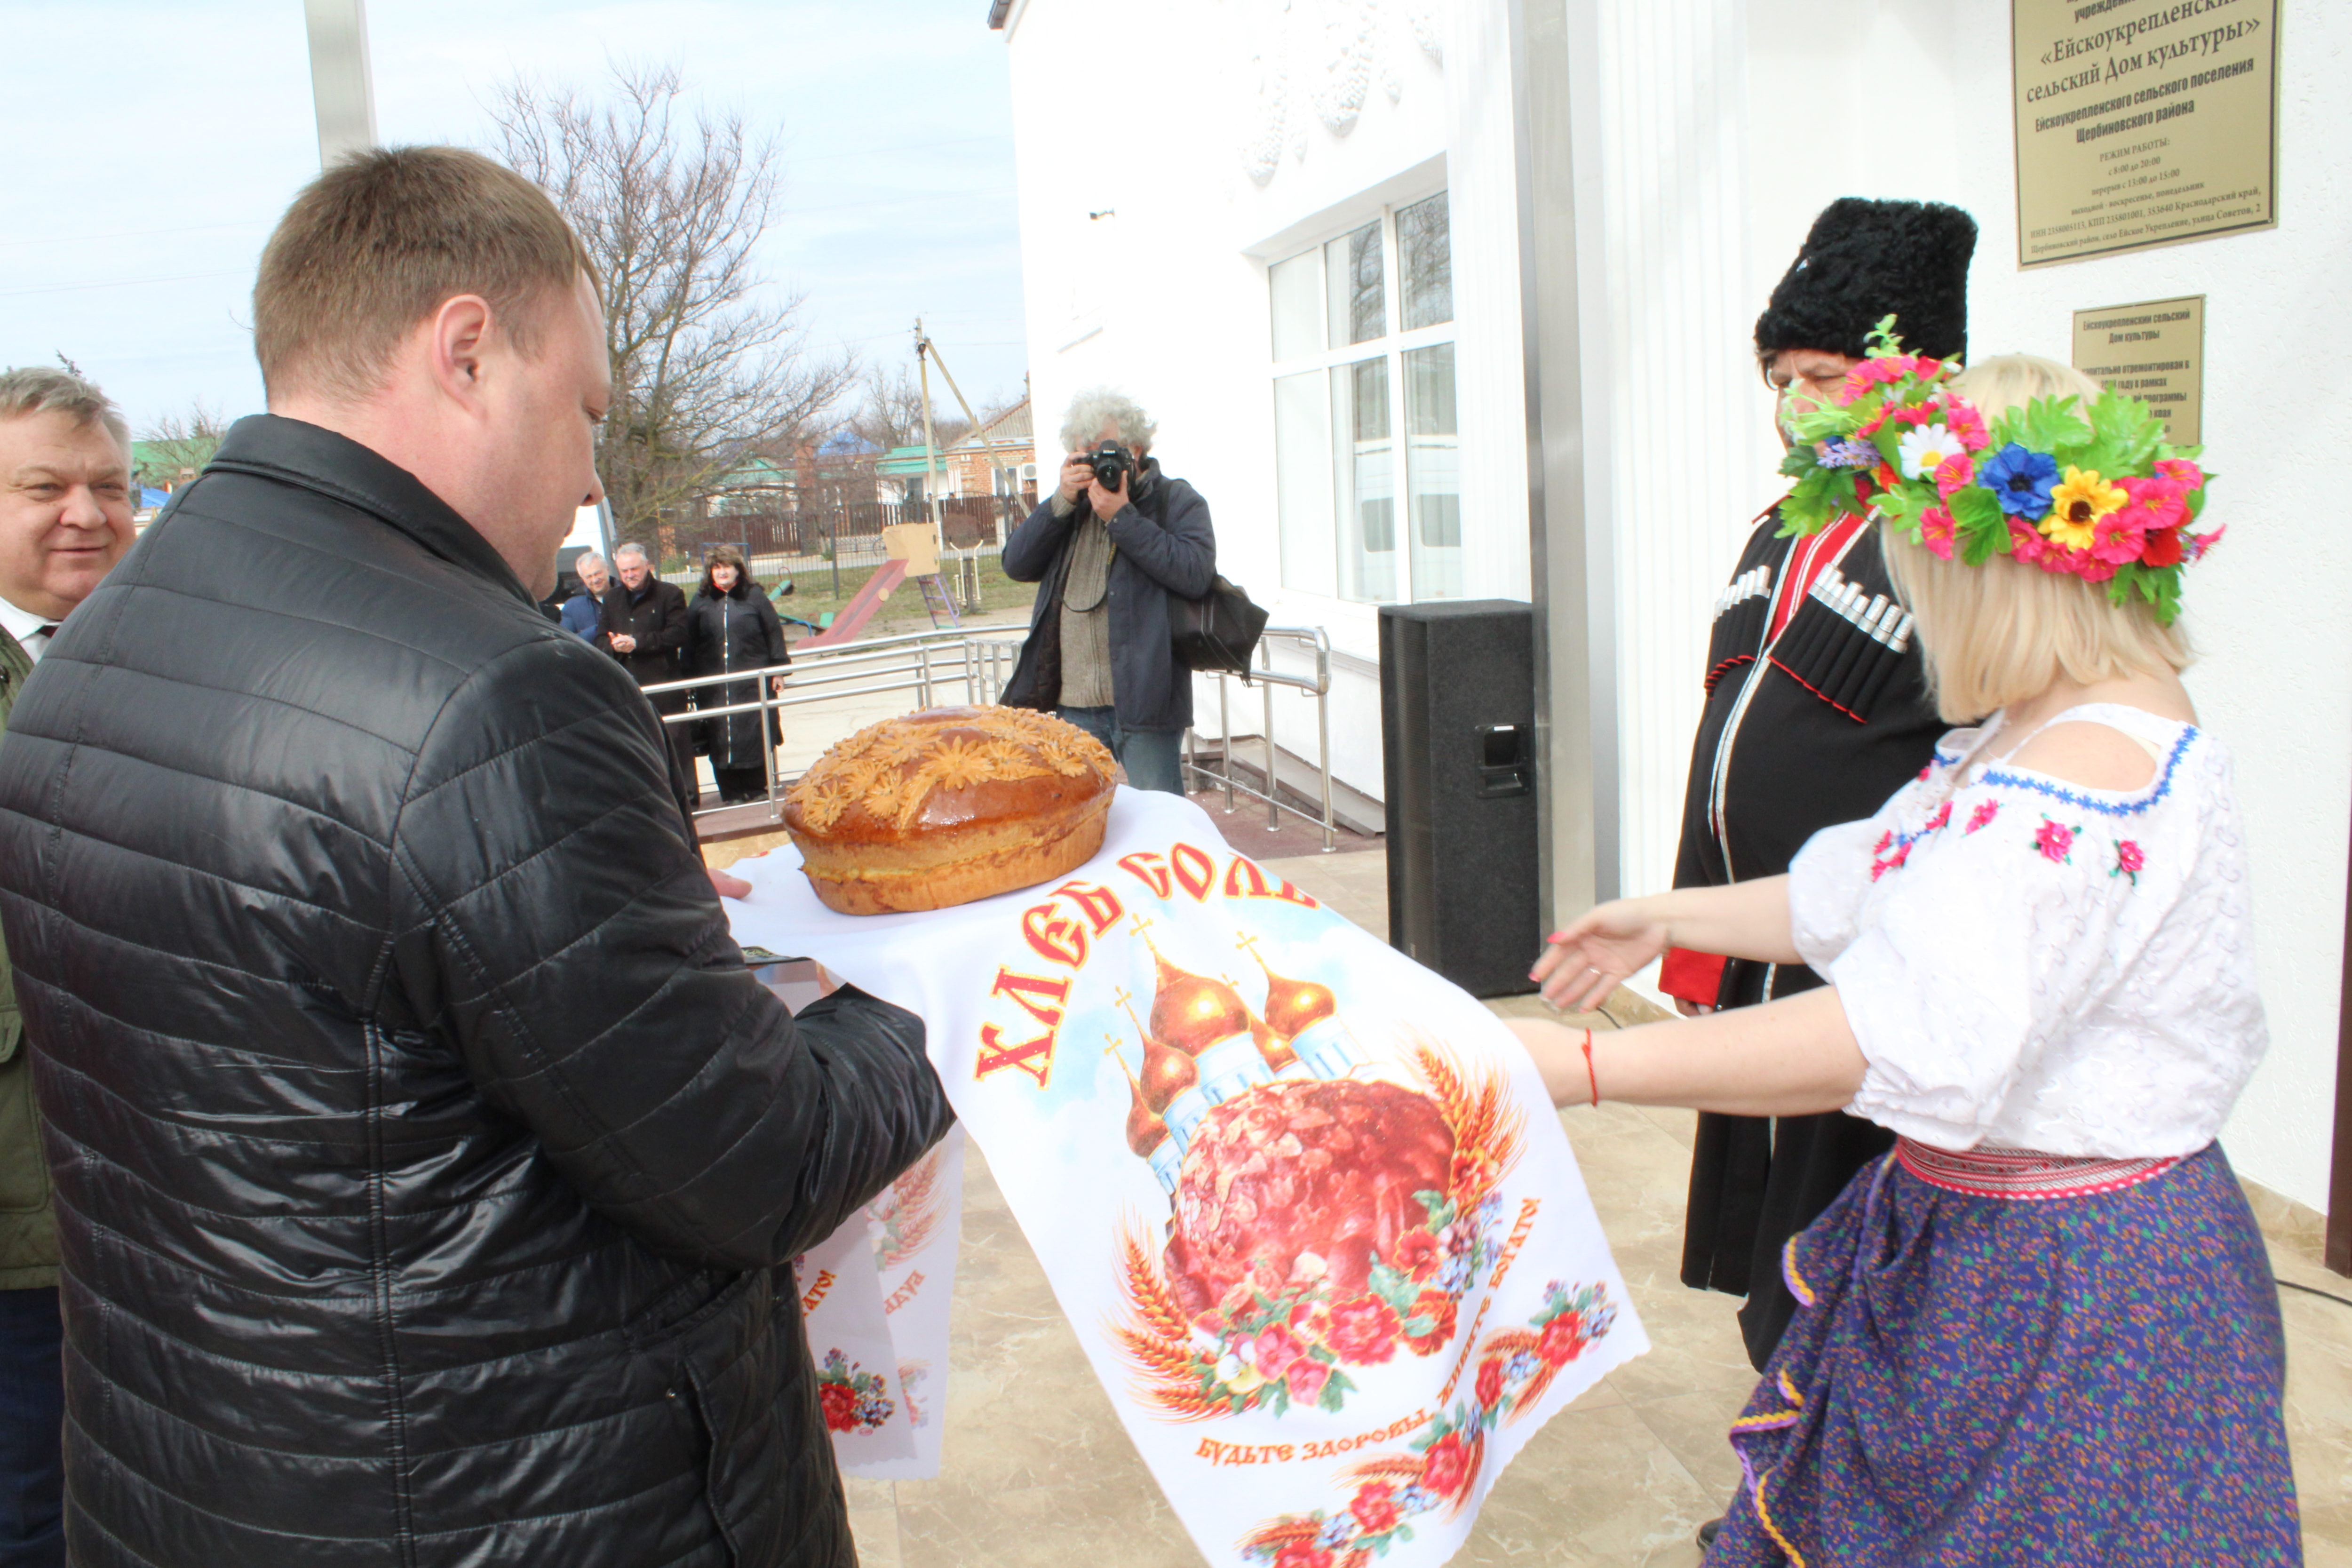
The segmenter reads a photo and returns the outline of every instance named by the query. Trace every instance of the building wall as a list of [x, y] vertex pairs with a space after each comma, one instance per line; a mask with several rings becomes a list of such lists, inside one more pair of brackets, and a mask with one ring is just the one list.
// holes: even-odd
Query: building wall
[[[1748, 350], [1753, 319], [1819, 209], [1841, 195], [1942, 199], [1970, 209], [1983, 230], [1972, 274], [1972, 350], [2068, 356], [2072, 310], [2181, 294], [2208, 295], [2205, 437], [2228, 541], [2190, 575], [2189, 623], [2203, 656], [2189, 680], [2209, 726], [2237, 752], [2273, 1046], [2226, 1138], [2245, 1173], [2300, 1202], [2324, 1207], [2330, 1146], [2352, 786], [2352, 545], [2315, 466], [2352, 445], [2352, 388], [2319, 314], [2341, 299], [2352, 251], [2352, 122], [2333, 89], [2352, 67], [2352, 5], [2283, 5], [2278, 229], [2023, 272], [2016, 266], [2008, 0], [1652, 0], [1640, 5], [1568, 0], [1574, 48], [1589, 507], [1611, 522], [1617, 625], [1619, 883], [1629, 891], [1663, 886], [1669, 876], [1709, 608], [1755, 514], [1778, 493], [1769, 407]], [[1045, 430], [1080, 385], [1123, 384], [1160, 416], [1163, 460], [1202, 489], [1217, 519], [1222, 569], [1288, 623], [1327, 626], [1340, 666], [1332, 717], [1338, 772], [1368, 794], [1381, 792], [1373, 611], [1278, 586], [1265, 263], [1335, 232], [1381, 192], [1451, 191], [1470, 593], [1517, 597], [1528, 593], [1515, 175], [1505, 2], [1026, 0], [1011, 37], [1034, 384]], [[1118, 134], [1097, 134], [1072, 82], [1100, 59], [1143, 51], [1156, 70], [1123, 83]], [[1311, 706], [1278, 697], [1277, 739], [1311, 752]], [[1342, 132], [1325, 111], [1360, 86], [1360, 104]], [[1236, 692], [1236, 731], [1255, 731], [1256, 698]]]
[[[1198, 0], [1178, 6], [1128, 0], [1026, 0], [1009, 27], [1026, 302], [1041, 474], [1059, 458], [1055, 432], [1073, 394], [1092, 384], [1117, 384], [1139, 398], [1160, 426], [1154, 454], [1207, 497], [1219, 540], [1219, 568], [1286, 625], [1323, 627], [1335, 648], [1331, 719], [1335, 773], [1369, 795], [1381, 795], [1374, 607], [1285, 589], [1281, 583], [1275, 479], [1267, 266], [1367, 220], [1381, 204], [1450, 190], [1467, 594], [1525, 598], [1528, 562], [1514, 211], [1506, 34], [1500, 0], [1345, 0], [1313, 6], [1274, 0]], [[1117, 132], [1089, 123], [1067, 86], [1105, 58], [1150, 58], [1152, 69], [1122, 78]], [[1313, 703], [1286, 690], [1276, 695], [1276, 740], [1301, 756], [1316, 751]], [[1262, 729], [1257, 694], [1233, 692], [1235, 732]], [[1202, 732], [1215, 734], [1215, 683], [1203, 679], [1195, 696]], [[1313, 668], [1305, 651], [1276, 644], [1276, 668], [1304, 675]]]
[[1611, 520], [1615, 614], [1619, 825], [1617, 889], [1633, 894], [1671, 886], [1691, 742], [1702, 707], [1705, 653], [1714, 602], [1761, 510], [1781, 492], [1770, 398], [1754, 365], [1751, 326], [1767, 290], [1753, 287], [1746, 203], [1748, 121], [1742, 6], [1738, 0], [1657, 0], [1639, 6], [1570, 3], [1571, 55], [1592, 62], [1572, 83], [1593, 100], [1578, 121], [1579, 238], [1587, 282], [1580, 302], [1588, 447], [1588, 513]]
[[[1811, 84], [1841, 78], [1903, 85], [1844, 123], [1824, 126], [1807, 114], [1759, 112], [1753, 119], [1751, 222], [1759, 295], [1813, 212], [1840, 194], [1937, 198], [1968, 207], [1982, 227], [1971, 276], [1971, 353], [2024, 351], [2067, 360], [2074, 310], [2200, 292], [2208, 297], [2203, 437], [2216, 481], [2207, 516], [2230, 524], [2228, 539], [2188, 576], [2185, 618], [2202, 657], [2186, 679], [2205, 723], [2232, 749], [2252, 858], [2258, 951], [2272, 1047], [2223, 1139], [2245, 1174], [2302, 1203], [2324, 1209], [2331, 1144], [2352, 786], [2352, 542], [2319, 490], [2320, 468], [2352, 445], [2352, 378], [2325, 326], [2352, 279], [2352, 126], [2340, 87], [2352, 65], [2352, 5], [2287, 2], [2281, 6], [2277, 228], [2023, 271], [2017, 268], [2007, 3], [1958, 0], [1930, 6], [1884, 0], [1749, 0], [1749, 97], [1759, 107], [1819, 103]], [[1885, 134], [1856, 133], [1864, 120], [1886, 125]]]

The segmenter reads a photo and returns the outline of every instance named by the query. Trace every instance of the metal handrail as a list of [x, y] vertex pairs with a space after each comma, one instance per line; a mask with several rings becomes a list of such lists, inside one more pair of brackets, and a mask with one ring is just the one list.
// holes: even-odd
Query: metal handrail
[[[961, 685], [964, 702], [981, 706], [999, 701], [1028, 636], [1026, 627], [991, 631], [934, 630], [796, 651], [793, 664], [658, 682], [641, 689], [651, 698], [743, 682], [758, 683], [754, 700], [656, 714], [666, 726], [751, 713], [766, 714], [848, 698], [914, 690], [919, 708], [936, 707], [940, 686]], [[1204, 780], [1223, 787], [1228, 812], [1242, 794], [1268, 805], [1268, 831], [1278, 829], [1283, 810], [1322, 827], [1324, 852], [1336, 849], [1329, 736], [1330, 647], [1323, 627], [1268, 626], [1261, 636], [1258, 667], [1245, 678], [1264, 690], [1265, 791], [1233, 779], [1228, 675], [1218, 673], [1221, 770], [1213, 773], [1199, 763], [1198, 735], [1188, 729], [1182, 767], [1195, 788]], [[1274, 688], [1277, 686], [1297, 689], [1317, 700], [1320, 817], [1278, 800], [1273, 717]], [[764, 747], [768, 820], [781, 823], [783, 792], [798, 780], [780, 773], [773, 744]], [[1312, 652], [1315, 672], [1312, 678], [1273, 669], [1270, 644], [1277, 640]], [[698, 817], [742, 808], [746, 802], [697, 807]], [[771, 682], [779, 675], [788, 685], [780, 692]]]
[[[1266, 626], [1258, 644], [1259, 666], [1244, 679], [1260, 685], [1263, 694], [1264, 792], [1234, 780], [1228, 675], [1217, 673], [1220, 725], [1219, 770], [1213, 774], [1199, 763], [1197, 733], [1188, 731], [1183, 767], [1194, 782], [1213, 781], [1224, 792], [1226, 811], [1234, 810], [1236, 793], [1262, 802], [1267, 805], [1267, 832], [1278, 831], [1282, 810], [1320, 826], [1325, 854], [1336, 851], [1336, 829], [1329, 735], [1330, 648], [1328, 634], [1322, 626]], [[1276, 685], [1291, 687], [1316, 699], [1321, 813], [1319, 818], [1279, 800], [1273, 689]], [[1314, 654], [1315, 672], [1313, 679], [1273, 670], [1271, 645], [1275, 640], [1302, 645]]]

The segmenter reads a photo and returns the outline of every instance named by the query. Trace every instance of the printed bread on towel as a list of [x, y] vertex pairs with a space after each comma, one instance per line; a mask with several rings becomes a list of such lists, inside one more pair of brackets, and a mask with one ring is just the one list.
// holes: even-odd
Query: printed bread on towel
[[870, 725], [827, 751], [788, 795], [783, 819], [819, 900], [835, 911], [855, 915], [952, 907], [1050, 879], [1082, 865], [1099, 849], [1116, 780], [1109, 750], [1086, 732], [1055, 717], [1026, 710], [990, 706], [934, 709]]

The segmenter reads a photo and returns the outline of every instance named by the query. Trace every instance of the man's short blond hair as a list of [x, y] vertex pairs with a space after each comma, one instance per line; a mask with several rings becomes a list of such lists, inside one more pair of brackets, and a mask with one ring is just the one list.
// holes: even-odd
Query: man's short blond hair
[[[2158, 624], [2151, 605], [2135, 595], [2120, 605], [2110, 601], [2108, 586], [1996, 554], [1978, 567], [1943, 559], [1890, 528], [1882, 530], [1886, 563], [1899, 596], [1916, 617], [1930, 685], [1941, 719], [1956, 724], [1972, 723], [2046, 689], [2063, 674], [2083, 683], [2188, 668], [2194, 656], [2184, 630]], [[1954, 379], [1954, 388], [1990, 419], [2038, 397], [2078, 396], [2086, 405], [2102, 394], [2097, 383], [2073, 368], [2034, 356], [2009, 354], [1973, 365]]]
[[377, 149], [340, 161], [299, 193], [265, 248], [254, 291], [255, 347], [267, 390], [274, 398], [293, 392], [356, 400], [376, 392], [399, 342], [450, 298], [472, 293], [487, 300], [499, 326], [524, 353], [534, 352], [551, 309], [595, 268], [549, 196], [524, 177], [477, 153], [448, 146]]

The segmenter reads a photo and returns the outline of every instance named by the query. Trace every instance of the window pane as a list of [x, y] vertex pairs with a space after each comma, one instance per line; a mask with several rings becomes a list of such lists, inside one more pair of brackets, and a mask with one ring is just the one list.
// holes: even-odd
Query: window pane
[[1402, 326], [1407, 330], [1443, 323], [1453, 320], [1448, 208], [1445, 192], [1397, 212], [1398, 239], [1402, 281]]
[[1319, 353], [1324, 349], [1319, 252], [1311, 251], [1273, 266], [1269, 270], [1272, 312], [1273, 357], [1277, 363]]
[[1330, 371], [1341, 596], [1360, 601], [1392, 602], [1398, 597], [1398, 557], [1395, 521], [1394, 458], [1390, 418], [1389, 362], [1384, 355]]
[[1385, 294], [1380, 225], [1377, 221], [1326, 245], [1330, 346], [1339, 347], [1370, 341], [1385, 335]]
[[1444, 343], [1404, 353], [1412, 589], [1416, 599], [1459, 598], [1463, 593], [1463, 575], [1454, 343]]
[[1324, 372], [1311, 372], [1274, 380], [1277, 473], [1277, 504], [1282, 581], [1287, 588], [1327, 595], [1334, 595], [1336, 559], [1333, 542], [1332, 466]]

